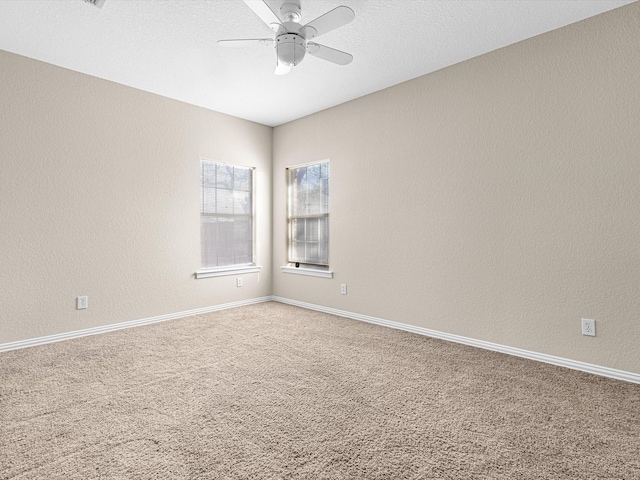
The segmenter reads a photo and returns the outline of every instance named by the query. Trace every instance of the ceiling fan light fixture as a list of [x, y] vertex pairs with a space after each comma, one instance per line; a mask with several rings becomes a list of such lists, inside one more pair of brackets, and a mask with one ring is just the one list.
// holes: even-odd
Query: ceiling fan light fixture
[[306, 52], [306, 40], [298, 34], [285, 34], [277, 37], [276, 42], [276, 48], [277, 56], [280, 62], [288, 66], [297, 66], [303, 59]]

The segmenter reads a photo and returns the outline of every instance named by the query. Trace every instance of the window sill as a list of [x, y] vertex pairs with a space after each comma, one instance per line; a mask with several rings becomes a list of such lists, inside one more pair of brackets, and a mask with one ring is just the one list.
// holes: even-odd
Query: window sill
[[287, 273], [294, 274], [310, 276], [326, 278], [333, 278], [333, 272], [328, 270], [324, 270], [308, 268], [298, 268], [290, 266], [281, 266], [282, 273]]
[[224, 276], [240, 274], [247, 273], [259, 273], [261, 270], [261, 266], [250, 265], [246, 266], [233, 266], [223, 267], [211, 269], [206, 269], [200, 270], [195, 273], [196, 279]]

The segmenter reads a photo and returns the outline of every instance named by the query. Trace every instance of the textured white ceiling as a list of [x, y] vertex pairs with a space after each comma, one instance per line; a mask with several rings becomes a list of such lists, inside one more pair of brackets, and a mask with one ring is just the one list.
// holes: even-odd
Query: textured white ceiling
[[[78, 0], [0, 0], [0, 49], [271, 126], [278, 125], [537, 35], [630, 3], [634, 0], [302, 0], [303, 24], [337, 6], [346, 4], [356, 12], [354, 22], [318, 38], [316, 42], [352, 53], [355, 59], [349, 66], [340, 66], [309, 56], [287, 76], [274, 76], [275, 51], [264, 47], [241, 49], [220, 47], [215, 43], [220, 39], [273, 37], [273, 32], [240, 0], [107, 0], [101, 10]], [[282, 0], [266, 0], [277, 13]]]

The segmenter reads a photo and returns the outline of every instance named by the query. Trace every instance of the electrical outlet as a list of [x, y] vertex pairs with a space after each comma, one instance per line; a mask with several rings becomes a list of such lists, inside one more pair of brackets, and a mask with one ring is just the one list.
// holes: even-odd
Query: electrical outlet
[[582, 333], [583, 335], [592, 336], [596, 336], [595, 329], [595, 320], [582, 318]]
[[238, 287], [242, 287], [243, 285], [243, 279], [241, 278], [237, 278], [236, 282], [237, 286]]
[[83, 309], [87, 309], [88, 307], [88, 297], [86, 296], [80, 296], [78, 297], [77, 298], [77, 308], [78, 310]]
[[342, 295], [346, 295], [347, 293], [347, 285], [345, 284], [341, 284], [340, 289], [341, 289], [341, 293]]

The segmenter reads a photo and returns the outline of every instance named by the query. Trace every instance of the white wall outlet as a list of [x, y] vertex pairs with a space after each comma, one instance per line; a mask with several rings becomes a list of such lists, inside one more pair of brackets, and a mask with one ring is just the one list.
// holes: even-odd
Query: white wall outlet
[[88, 297], [86, 296], [80, 296], [78, 297], [77, 298], [77, 308], [78, 310], [83, 309], [87, 309], [88, 307]]
[[243, 285], [243, 279], [241, 278], [237, 278], [236, 281], [237, 287], [242, 287]]
[[592, 336], [596, 336], [595, 329], [595, 320], [582, 318], [582, 333], [583, 335]]
[[346, 295], [347, 293], [347, 285], [345, 284], [341, 284], [340, 289], [342, 295]]

